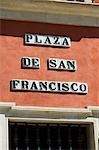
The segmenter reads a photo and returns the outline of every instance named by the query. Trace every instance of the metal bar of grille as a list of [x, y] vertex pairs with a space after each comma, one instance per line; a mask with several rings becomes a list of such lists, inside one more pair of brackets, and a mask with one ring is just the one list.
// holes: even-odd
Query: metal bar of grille
[[39, 130], [39, 126], [37, 124], [36, 129], [36, 138], [37, 146], [37, 150], [40, 150], [40, 139]]
[[29, 127], [26, 123], [26, 133], [25, 140], [26, 146], [26, 150], [29, 150]]
[[71, 124], [65, 125], [60, 125], [54, 124], [54, 126], [51, 124], [45, 124], [47, 125], [41, 124], [34, 124], [24, 123], [22, 124], [18, 123], [14, 123], [9, 125], [9, 136], [10, 142], [9, 140], [10, 145], [10, 149], [8, 150], [66, 150], [76, 150], [74, 149], [81, 150], [87, 150], [87, 137], [86, 126], [82, 127], [81, 125], [69, 125]]
[[15, 150], [18, 150], [18, 127], [16, 123], [15, 125], [14, 134], [14, 138]]
[[59, 150], [61, 150], [61, 136], [60, 131], [61, 127], [59, 125], [58, 127], [58, 144]]
[[50, 132], [50, 128], [48, 124], [47, 129], [47, 136], [48, 146], [48, 150], [51, 150], [51, 141]]
[[82, 136], [81, 132], [82, 132], [80, 125], [78, 128], [78, 148], [81, 149], [82, 145]]
[[68, 141], [69, 149], [67, 150], [73, 150], [72, 145], [72, 138], [71, 133], [72, 135], [71, 131], [71, 127], [72, 126], [68, 125]]

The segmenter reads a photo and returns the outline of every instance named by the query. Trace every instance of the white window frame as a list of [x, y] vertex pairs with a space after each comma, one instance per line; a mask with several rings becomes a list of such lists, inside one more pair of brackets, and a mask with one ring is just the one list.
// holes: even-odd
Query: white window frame
[[[6, 106], [0, 106], [0, 113], [2, 112], [4, 114], [0, 114], [0, 148], [2, 150], [9, 150], [9, 138], [8, 127], [9, 121], [16, 122], [24, 122], [47, 123], [63, 123], [80, 124], [89, 125], [90, 137], [90, 150], [98, 150], [98, 140], [99, 120], [98, 118], [87, 117], [84, 119], [79, 119], [75, 117], [74, 117], [71, 115], [77, 114], [78, 116], [81, 115], [84, 117], [83, 115], [86, 115], [87, 113], [87, 116], [91, 114], [91, 111], [87, 109], [78, 109], [64, 108], [60, 108], [42, 107], [35, 107], [27, 106], [29, 107], [21, 106], [14, 106], [13, 104], [12, 108], [10, 105], [9, 108], [6, 104]], [[65, 115], [66, 117], [66, 118], [64, 117]], [[27, 116], [28, 113], [28, 118]], [[1, 109], [2, 107], [2, 111]], [[73, 117], [73, 119], [71, 118]], [[92, 138], [92, 142], [91, 140]]]

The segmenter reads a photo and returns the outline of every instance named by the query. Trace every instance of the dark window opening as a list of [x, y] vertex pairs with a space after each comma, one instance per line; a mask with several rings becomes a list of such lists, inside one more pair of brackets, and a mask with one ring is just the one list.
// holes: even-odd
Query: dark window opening
[[72, 124], [44, 124], [20, 123], [11, 123], [13, 122], [9, 123], [9, 150], [88, 150], [87, 131], [87, 129], [88, 125]]

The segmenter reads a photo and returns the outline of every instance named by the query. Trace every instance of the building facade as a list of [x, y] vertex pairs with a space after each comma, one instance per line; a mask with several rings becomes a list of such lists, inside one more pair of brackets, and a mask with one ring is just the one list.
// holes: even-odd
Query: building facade
[[99, 1], [82, 1], [48, 0], [42, 0], [38, 1], [30, 0], [19, 1], [1, 0], [0, 3], [0, 58], [0, 129], [0, 149], [3, 150], [99, 150], [99, 91], [98, 93], [99, 85], [99, 51], [98, 53], [99, 45]]

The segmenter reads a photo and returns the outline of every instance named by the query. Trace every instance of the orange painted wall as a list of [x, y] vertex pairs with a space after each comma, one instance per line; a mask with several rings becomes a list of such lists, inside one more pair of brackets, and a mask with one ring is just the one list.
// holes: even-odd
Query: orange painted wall
[[95, 3], [99, 3], [99, 0], [95, 0]]
[[[76, 107], [74, 108], [85, 107], [91, 105], [99, 105], [99, 91], [98, 93], [99, 87], [99, 28], [89, 27], [72, 26], [62, 25], [56, 25], [40, 23], [26, 22], [22, 22], [6, 20], [6, 21], [2, 20], [1, 28], [0, 43], [0, 100], [2, 102], [15, 102], [19, 105], [40, 106], [63, 107]], [[78, 82], [84, 82], [88, 83], [89, 91], [87, 95], [67, 94], [46, 93], [34, 92], [10, 92], [10, 81], [13, 79], [26, 79], [55, 81]], [[54, 48], [50, 47], [32, 46], [25, 46], [23, 41], [24, 33], [50, 34], [48, 35], [60, 35], [69, 36], [71, 39], [71, 48]], [[77, 71], [73, 72], [61, 71], [52, 71], [47, 69], [47, 58], [54, 58], [73, 59], [77, 61]], [[39, 70], [25, 69], [21, 69], [21, 61], [20, 61], [23, 56], [35, 57], [39, 57], [41, 60], [41, 66]]]

